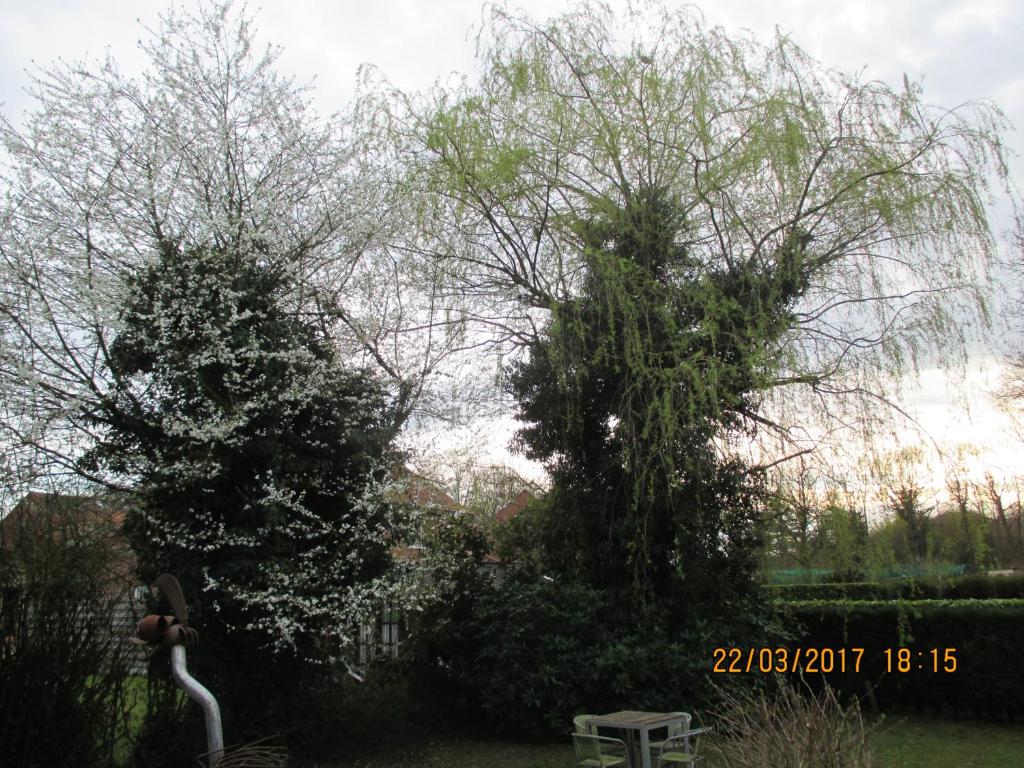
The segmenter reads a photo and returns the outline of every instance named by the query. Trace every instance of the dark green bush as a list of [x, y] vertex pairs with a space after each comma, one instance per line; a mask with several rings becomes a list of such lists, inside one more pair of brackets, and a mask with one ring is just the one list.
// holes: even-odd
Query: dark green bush
[[121, 701], [124, 670], [110, 654], [110, 624], [90, 618], [85, 602], [32, 590], [0, 598], [0, 610], [7, 612], [14, 601], [15, 627], [4, 626], [5, 635], [0, 657], [0, 748], [5, 766], [98, 766], [112, 763], [112, 744], [118, 733], [117, 710]]
[[[317, 666], [281, 655], [272, 663], [240, 642], [235, 645], [235, 655], [215, 652], [222, 647], [206, 643], [200, 634], [200, 645], [188, 652], [189, 672], [215, 695], [220, 706], [225, 744], [232, 745], [272, 737], [300, 764], [323, 761], [367, 741], [383, 737], [404, 710], [398, 688], [383, 676], [375, 675], [363, 686], [348, 676], [343, 667]], [[206, 733], [199, 705], [184, 697], [174, 685], [162, 677], [157, 685], [150, 685], [146, 715], [131, 756], [131, 764], [140, 768], [178, 768], [206, 750]]]
[[457, 624], [444, 621], [444, 636], [432, 634], [433, 643], [420, 664], [437, 684], [430, 688], [450, 702], [457, 700], [464, 706], [459, 718], [474, 718], [490, 730], [539, 737], [564, 735], [571, 727], [571, 716], [584, 712], [598, 713], [627, 709], [670, 711], [705, 708], [712, 696], [707, 675], [713, 646], [770, 636], [772, 630], [752, 613], [732, 620], [703, 623], [664, 609], [655, 612], [633, 609], [606, 592], [580, 585], [510, 578], [477, 591], [473, 611]]
[[[792, 647], [845, 648], [865, 648], [860, 670], [836, 671], [826, 677], [834, 688], [863, 698], [870, 691], [880, 707], [899, 705], [957, 712], [968, 711], [978, 715], [1015, 718], [1024, 714], [1024, 665], [1020, 665], [1020, 649], [1024, 643], [1024, 600], [920, 600], [914, 601], [801, 601], [784, 604], [792, 628], [802, 627], [806, 634]], [[896, 648], [911, 648], [911, 669], [907, 672], [896, 671]], [[944, 671], [946, 649], [955, 649], [956, 669], [952, 672]], [[934, 671], [933, 649], [937, 649], [939, 671]], [[892, 650], [888, 661], [885, 649]]]
[[[484, 556], [490, 543], [465, 520], [446, 518], [430, 528], [424, 564], [435, 595], [413, 623], [415, 653], [410, 661], [411, 683], [426, 714], [485, 730], [537, 737], [565, 736], [574, 715], [632, 709], [660, 710], [703, 709], [711, 697], [709, 673], [714, 646], [781, 641], [767, 601], [756, 595], [716, 604], [715, 609], [666, 599], [644, 607], [633, 591], [600, 589], [560, 576], [553, 579], [529, 557], [499, 568], [487, 567]], [[531, 537], [519, 536], [520, 545]], [[524, 525], [518, 533], [531, 533]]]
[[138, 730], [133, 736], [128, 765], [139, 768], [173, 768], [188, 763], [193, 757], [206, 750], [206, 732], [201, 710], [179, 690], [170, 679], [162, 677], [147, 677], [144, 710]]

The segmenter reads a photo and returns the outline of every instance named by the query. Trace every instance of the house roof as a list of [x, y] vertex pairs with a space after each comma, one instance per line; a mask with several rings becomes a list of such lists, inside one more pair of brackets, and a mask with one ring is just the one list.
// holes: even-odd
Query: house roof
[[458, 511], [462, 507], [451, 496], [442, 490], [433, 486], [426, 481], [416, 478], [395, 494], [395, 500], [421, 507], [435, 507], [451, 511]]
[[495, 513], [495, 520], [499, 523], [504, 523], [516, 516], [531, 502], [536, 498], [529, 490], [524, 489], [511, 501], [504, 506]]
[[[389, 494], [391, 500], [398, 503], [435, 511], [454, 513], [462, 511], [461, 504], [431, 481], [417, 474], [407, 467], [398, 467], [392, 472], [396, 479], [396, 489]], [[424, 547], [418, 543], [392, 546], [391, 553], [394, 559], [409, 562], [419, 561], [424, 555]]]
[[56, 544], [69, 544], [82, 538], [95, 543], [105, 542], [112, 556], [107, 565], [112, 587], [129, 582], [135, 566], [135, 557], [121, 531], [127, 512], [123, 506], [111, 504], [101, 497], [94, 496], [51, 493], [32, 491], [21, 499], [0, 522], [0, 546], [12, 548], [19, 539], [47, 537]]
[[63, 494], [32, 491], [25, 495], [0, 522], [0, 531], [11, 532], [18, 528], [26, 528], [30, 530], [42, 524], [55, 533], [59, 532], [54, 527], [54, 522], [63, 523], [67, 526], [95, 523], [109, 524], [113, 530], [120, 530], [125, 520], [126, 510], [120, 506], [112, 506], [96, 496]]
[[401, 467], [393, 471], [397, 488], [391, 494], [391, 500], [398, 502], [426, 508], [436, 508], [449, 511], [459, 511], [463, 508], [455, 499], [440, 488], [437, 484], [405, 467]]

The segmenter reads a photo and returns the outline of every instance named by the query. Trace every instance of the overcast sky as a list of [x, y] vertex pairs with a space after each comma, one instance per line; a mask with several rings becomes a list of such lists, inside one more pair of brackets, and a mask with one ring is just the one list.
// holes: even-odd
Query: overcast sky
[[[948, 106], [983, 96], [997, 101], [1017, 124], [1024, 123], [1024, 3], [1019, 0], [720, 0], [699, 4], [709, 21], [731, 28], [747, 28], [766, 37], [778, 26], [818, 59], [831, 66], [898, 83], [904, 72], [914, 79], [922, 78], [931, 101]], [[343, 106], [352, 94], [358, 65], [373, 62], [402, 89], [421, 89], [452, 71], [468, 72], [474, 68], [473, 45], [466, 32], [481, 18], [481, 4], [475, 0], [381, 0], [371, 3], [348, 0], [264, 0], [257, 20], [261, 38], [284, 47], [280, 68], [304, 81], [316, 77], [318, 100], [328, 113]], [[153, 27], [158, 12], [169, 4], [161, 1], [81, 0], [0, 0], [0, 100], [8, 117], [19, 114], [29, 103], [23, 92], [32, 63], [44, 66], [58, 57], [73, 60], [102, 56], [107, 48], [128, 68], [142, 64], [135, 42], [144, 34], [139, 22]], [[563, 0], [531, 0], [517, 4], [536, 18], [561, 13], [573, 5]], [[1011, 144], [1024, 149], [1019, 130], [1011, 138]]]
[[[1024, 2], [1018, 0], [718, 0], [712, 3], [695, 3], [711, 22], [733, 29], [744, 27], [765, 38], [778, 26], [813, 56], [829, 66], [898, 84], [905, 72], [912, 80], [923, 80], [927, 101], [948, 107], [982, 97], [997, 102], [1015, 125], [1024, 128]], [[419, 90], [452, 72], [474, 72], [473, 42], [467, 32], [482, 16], [478, 0], [379, 0], [375, 3], [350, 0], [263, 0], [257, 22], [259, 38], [284, 47], [278, 68], [302, 82], [315, 80], [317, 103], [325, 114], [344, 108], [354, 91], [356, 70], [362, 62], [376, 64], [400, 89]], [[15, 123], [31, 103], [23, 91], [29, 80], [24, 70], [62, 58], [72, 61], [101, 57], [108, 49], [128, 72], [143, 66], [136, 44], [146, 34], [140, 23], [151, 27], [168, 2], [141, 0], [0, 0], [0, 110]], [[1024, 474], [1024, 457], [1018, 439], [1003, 434], [1004, 421], [983, 396], [973, 397], [970, 418], [948, 400], [942, 376], [926, 371], [914, 406], [937, 440], [948, 445], [965, 439], [986, 444], [992, 451], [982, 462], [1003, 474]], [[573, 5], [562, 0], [530, 1], [516, 4], [538, 19], [562, 12]], [[1024, 181], [1024, 142], [1020, 128], [1007, 133], [1015, 179]], [[992, 385], [993, 370], [973, 373], [972, 390]]]

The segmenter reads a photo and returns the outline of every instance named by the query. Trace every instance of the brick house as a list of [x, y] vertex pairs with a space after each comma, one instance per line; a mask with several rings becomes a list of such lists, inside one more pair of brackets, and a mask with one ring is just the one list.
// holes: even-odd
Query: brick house
[[495, 513], [495, 520], [497, 524], [503, 524], [515, 517], [533, 501], [537, 498], [529, 489], [523, 489], [508, 503]]
[[[82, 541], [106, 554], [97, 572], [90, 574], [90, 578], [95, 578], [99, 589], [98, 602], [110, 608], [113, 635], [126, 638], [132, 636], [142, 612], [145, 588], [137, 585], [134, 578], [135, 558], [123, 534], [122, 528], [126, 514], [124, 506], [108, 497], [39, 492], [33, 491], [25, 495], [0, 521], [0, 550], [13, 550], [16, 546], [29, 557], [34, 557], [40, 541], [67, 549]], [[14, 566], [0, 570], [0, 586], [8, 598], [18, 591], [25, 578], [14, 558]], [[145, 673], [145, 653], [138, 649], [128, 649], [128, 657], [133, 673]]]

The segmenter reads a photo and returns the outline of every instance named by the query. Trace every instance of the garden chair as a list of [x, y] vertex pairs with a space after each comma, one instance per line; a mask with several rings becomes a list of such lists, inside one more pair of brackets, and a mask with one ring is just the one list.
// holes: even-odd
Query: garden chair
[[[573, 719], [575, 733], [580, 734], [598, 736], [599, 734], [596, 727], [589, 722], [593, 715], [582, 714], [576, 715]], [[610, 754], [624, 754], [625, 748], [620, 751], [615, 745], [608, 745], [605, 751]]]
[[573, 733], [572, 736], [577, 759], [575, 768], [613, 768], [617, 766], [623, 766], [631, 768], [629, 758], [625, 751], [625, 744], [621, 739], [617, 739], [587, 734]]
[[692, 768], [698, 762], [704, 758], [699, 754], [703, 735], [708, 732], [707, 728], [702, 727], [685, 731], [662, 742], [656, 754], [657, 758], [654, 768], [665, 768], [665, 766], [677, 766], [684, 765], [688, 768]]
[[581, 714], [575, 716], [573, 719], [575, 733], [586, 735], [598, 735], [597, 732], [596, 727], [590, 725], [590, 720], [594, 715]]
[[[682, 735], [682, 733], [690, 729], [692, 717], [689, 713], [683, 712], [673, 712], [672, 714], [677, 715], [681, 718], [680, 722], [669, 725], [666, 740]], [[650, 743], [650, 747], [652, 752], [652, 756], [656, 756], [663, 746], [664, 741], [655, 741]]]

